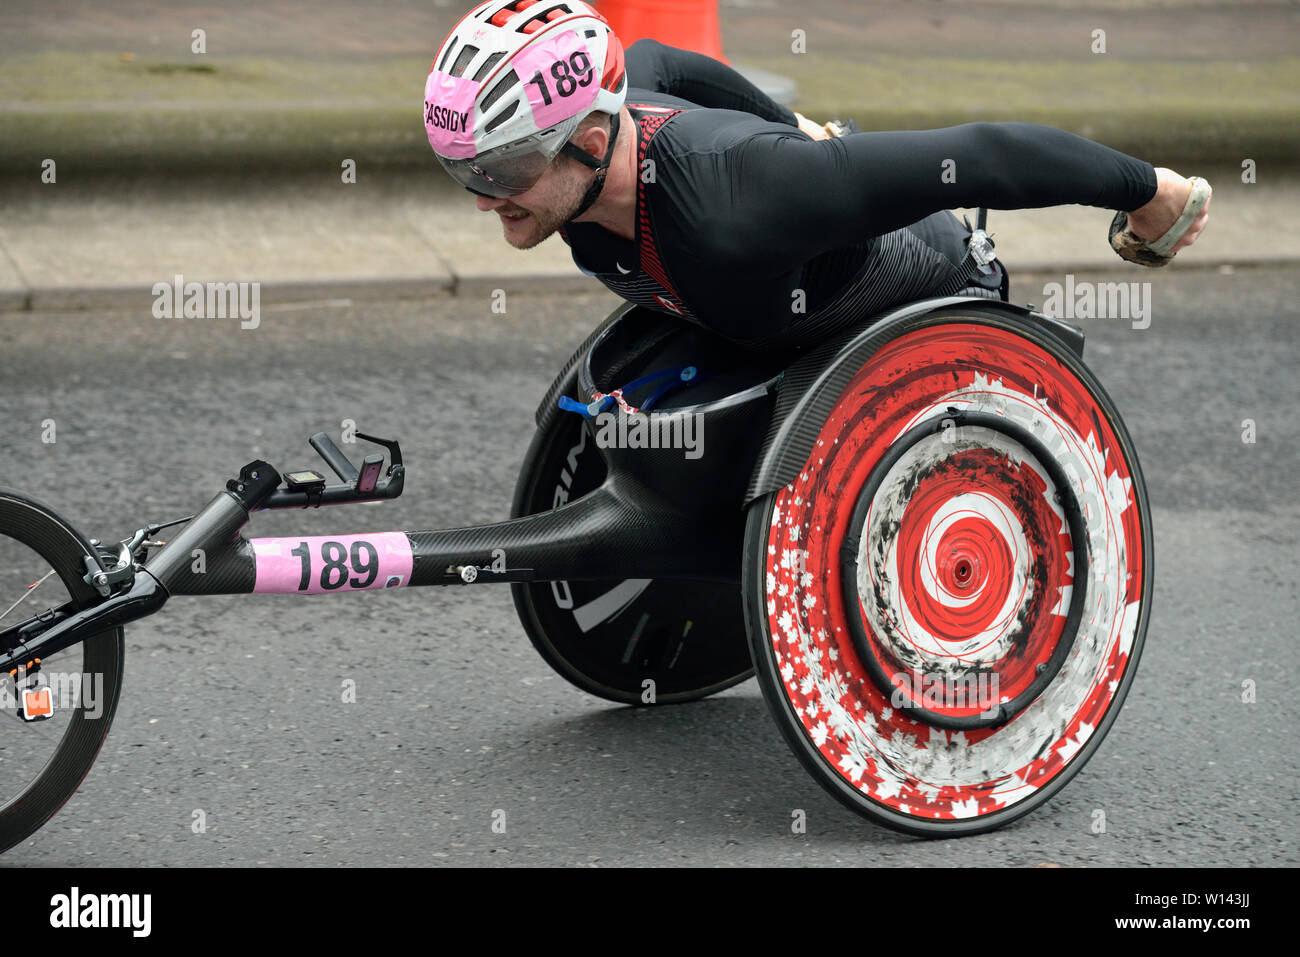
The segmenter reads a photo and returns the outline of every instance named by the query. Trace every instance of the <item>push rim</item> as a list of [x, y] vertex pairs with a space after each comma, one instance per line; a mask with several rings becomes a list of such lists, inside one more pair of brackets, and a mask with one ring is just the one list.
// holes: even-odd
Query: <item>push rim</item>
[[[1036, 436], [1002, 416], [949, 409], [900, 435], [867, 478], [851, 517], [841, 556], [841, 589], [847, 600], [846, 617], [857, 656], [892, 707], [906, 709], [917, 722], [950, 730], [972, 730], [1003, 725], [1035, 700], [1057, 676], [1071, 647], [1062, 637], [1076, 634], [1087, 590], [1066, 585], [1057, 607], [1068, 609], [1062, 620], [1043, 599], [1052, 580], [1084, 581], [1089, 563], [1084, 519], [1066, 473]], [[1013, 630], [1008, 619], [1023, 611], [1057, 618], [1041, 629], [1024, 620]], [[1057, 535], [1035, 534], [1061, 521]]]

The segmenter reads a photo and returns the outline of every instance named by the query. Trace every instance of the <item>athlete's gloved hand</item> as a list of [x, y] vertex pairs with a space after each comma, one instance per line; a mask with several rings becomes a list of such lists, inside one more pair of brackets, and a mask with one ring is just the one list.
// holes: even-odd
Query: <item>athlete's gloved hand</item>
[[[1163, 266], [1180, 250], [1193, 244], [1208, 223], [1208, 212], [1212, 191], [1208, 183], [1198, 178], [1188, 179], [1167, 168], [1156, 168], [1157, 190], [1152, 200], [1137, 210], [1124, 214], [1118, 213], [1111, 227], [1111, 244], [1123, 258], [1148, 266]], [[1193, 197], [1193, 179], [1203, 183], [1203, 206], [1185, 228], [1180, 238], [1167, 250], [1151, 251], [1146, 245], [1162, 240], [1175, 227], [1185, 211], [1190, 211], [1200, 199]]]

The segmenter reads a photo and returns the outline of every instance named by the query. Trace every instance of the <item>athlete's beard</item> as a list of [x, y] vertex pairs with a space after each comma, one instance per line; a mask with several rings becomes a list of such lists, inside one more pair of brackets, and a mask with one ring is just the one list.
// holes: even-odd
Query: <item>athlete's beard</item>
[[[512, 238], [508, 230], [508, 224], [502, 224], [507, 242], [518, 249], [531, 249], [547, 239], [576, 214], [582, 202], [586, 187], [581, 178], [565, 176], [558, 185], [555, 201], [547, 207], [524, 210], [532, 215], [524, 222], [531, 228], [525, 235]], [[571, 162], [566, 156], [563, 161], [567, 163]]]

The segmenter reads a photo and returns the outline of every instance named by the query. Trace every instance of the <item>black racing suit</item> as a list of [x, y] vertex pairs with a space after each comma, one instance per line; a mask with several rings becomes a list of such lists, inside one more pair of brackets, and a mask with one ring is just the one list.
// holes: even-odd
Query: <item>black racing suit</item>
[[[635, 123], [639, 177], [635, 241], [626, 240], [593, 223], [571, 222], [560, 230], [578, 267], [627, 300], [699, 323], [735, 341], [759, 347], [807, 344], [895, 304], [961, 291], [958, 269], [970, 231], [948, 210], [961, 207], [1012, 209], [1078, 204], [1131, 211], [1149, 202], [1157, 190], [1153, 165], [1064, 131], [1030, 123], [974, 123], [930, 131], [866, 132], [816, 142], [797, 129], [797, 118], [728, 66], [705, 56], [643, 39], [626, 50], [627, 107]], [[1005, 294], [1005, 275], [999, 270], [990, 283]]]

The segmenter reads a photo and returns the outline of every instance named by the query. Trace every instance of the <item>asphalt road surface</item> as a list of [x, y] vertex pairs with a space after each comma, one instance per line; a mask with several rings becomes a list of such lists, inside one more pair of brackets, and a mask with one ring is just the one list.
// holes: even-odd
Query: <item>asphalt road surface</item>
[[[1119, 320], [1085, 320], [1088, 360], [1121, 409], [1138, 447], [1154, 507], [1157, 579], [1153, 617], [1135, 686], [1099, 753], [1057, 797], [1016, 824], [985, 836], [939, 841], [915, 840], [867, 823], [823, 793], [783, 743], [753, 680], [696, 704], [636, 710], [587, 696], [548, 669], [522, 634], [507, 588], [415, 589], [303, 600], [286, 596], [174, 598], [162, 613], [128, 627], [124, 695], [105, 748], [78, 793], [46, 827], [0, 860], [10, 865], [1065, 865], [1272, 865], [1297, 863], [1297, 594], [1300, 278], [1281, 269], [1090, 276], [1153, 283], [1150, 328]], [[510, 298], [505, 315], [493, 314], [489, 299], [264, 307], [260, 328], [241, 331], [236, 320], [160, 320], [138, 312], [0, 316], [0, 483], [34, 492], [92, 536], [116, 540], [141, 523], [186, 515], [206, 502], [245, 461], [264, 456], [282, 468], [317, 465], [306, 436], [352, 418], [363, 431], [400, 436], [409, 470], [404, 497], [382, 506], [258, 517], [253, 535], [431, 528], [504, 519], [538, 398], [572, 348], [616, 303], [611, 297]], [[1013, 299], [1043, 304], [1046, 277], [1016, 276]], [[791, 833], [793, 810], [807, 812], [807, 834]], [[46, 418], [59, 426], [54, 445], [39, 441]], [[356, 681], [357, 702], [342, 703], [344, 680]], [[1106, 811], [1106, 833], [1092, 831], [1095, 809]], [[1243, 703], [1243, 682], [1254, 682], [1256, 701]]]

